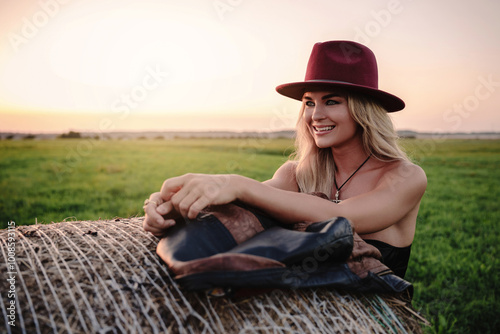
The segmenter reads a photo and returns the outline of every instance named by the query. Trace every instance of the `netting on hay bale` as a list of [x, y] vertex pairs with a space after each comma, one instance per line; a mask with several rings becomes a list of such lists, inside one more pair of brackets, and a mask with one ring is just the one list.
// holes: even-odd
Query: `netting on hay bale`
[[[223, 333], [419, 333], [424, 320], [415, 312], [409, 303], [397, 296], [362, 295], [325, 289], [284, 291], [280, 290], [240, 299], [218, 298], [201, 293], [183, 291], [173, 280], [155, 252], [158, 239], [142, 230], [142, 218], [69, 222], [42, 225], [21, 226], [16, 229], [15, 281], [16, 327], [9, 325], [8, 308], [10, 301], [5, 292], [0, 299], [0, 331], [10, 333]], [[7, 274], [7, 230], [0, 230], [0, 239], [2, 244], [0, 270]], [[7, 291], [10, 283], [5, 279], [1, 279], [0, 291]]]

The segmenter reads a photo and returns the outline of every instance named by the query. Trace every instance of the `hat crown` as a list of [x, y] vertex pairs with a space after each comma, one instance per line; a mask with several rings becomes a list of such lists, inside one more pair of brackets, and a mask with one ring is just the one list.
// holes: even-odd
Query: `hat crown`
[[401, 110], [405, 107], [404, 101], [394, 95], [378, 89], [378, 72], [376, 58], [372, 51], [364, 45], [350, 41], [329, 41], [315, 44], [311, 53], [307, 67], [305, 81], [301, 82], [294, 82], [280, 85], [275, 88], [279, 93], [288, 97], [301, 101], [305, 92], [310, 91], [320, 91], [340, 90], [363, 95], [377, 102], [389, 112], [393, 112]]
[[372, 51], [363, 45], [350, 41], [330, 41], [315, 44], [311, 53], [307, 67], [305, 81], [314, 81], [319, 80], [323, 81], [344, 82], [378, 89], [378, 70], [375, 56]]

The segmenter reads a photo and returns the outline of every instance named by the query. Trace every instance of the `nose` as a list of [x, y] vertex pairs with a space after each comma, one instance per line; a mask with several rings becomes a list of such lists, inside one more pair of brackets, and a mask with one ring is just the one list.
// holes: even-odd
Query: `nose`
[[313, 110], [312, 115], [312, 120], [315, 121], [322, 120], [326, 118], [324, 111], [324, 109], [320, 104], [316, 104]]

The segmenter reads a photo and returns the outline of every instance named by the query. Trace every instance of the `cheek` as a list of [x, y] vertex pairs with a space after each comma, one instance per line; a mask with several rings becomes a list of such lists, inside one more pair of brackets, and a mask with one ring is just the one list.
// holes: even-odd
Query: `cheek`
[[303, 120], [307, 122], [309, 122], [312, 118], [312, 112], [307, 110], [304, 110], [302, 117]]
[[350, 112], [346, 111], [343, 114], [343, 120], [344, 124], [348, 124], [349, 125], [353, 128], [357, 128], [358, 126], [357, 122], [355, 121], [349, 113]]

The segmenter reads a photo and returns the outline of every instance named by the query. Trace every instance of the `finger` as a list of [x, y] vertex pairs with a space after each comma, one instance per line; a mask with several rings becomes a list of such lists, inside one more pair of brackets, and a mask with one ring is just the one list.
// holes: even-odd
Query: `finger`
[[174, 207], [171, 201], [169, 201], [163, 203], [156, 208], [156, 212], [160, 215], [165, 219], [174, 219], [179, 218], [179, 216]]
[[161, 197], [164, 201], [169, 201], [173, 195], [179, 191], [184, 185], [186, 181], [186, 177], [183, 175], [184, 176], [175, 177], [165, 180], [160, 191]]
[[209, 199], [203, 196], [203, 197], [198, 198], [195, 202], [191, 204], [187, 213], [187, 217], [190, 219], [194, 219], [199, 215], [200, 211], [207, 207], [210, 203]]
[[146, 215], [145, 221], [151, 222], [155, 221], [159, 223], [162, 223], [164, 220], [164, 218], [158, 213], [156, 208], [156, 204], [152, 202], [149, 203], [149, 204], [144, 207], [145, 217]]
[[161, 198], [161, 194], [160, 192], [156, 192], [156, 193], [151, 194], [149, 199], [145, 201], [145, 206], [144, 204], [143, 208], [146, 214], [147, 213], [150, 208], [155, 208], [164, 202], [163, 201]]
[[160, 237], [160, 236], [164, 235], [168, 228], [169, 228], [175, 225], [175, 220], [167, 219], [169, 220], [165, 220], [163, 224], [157, 225], [159, 224], [155, 224], [154, 226], [146, 224], [144, 224], [144, 230], [151, 233], [156, 236]]
[[[155, 203], [150, 202], [144, 209], [145, 211], [145, 218], [143, 224], [144, 228], [150, 228], [154, 229], [158, 228], [163, 229], [168, 228], [171, 224], [165, 221], [175, 219], [168, 216], [164, 217], [158, 212], [158, 208]], [[168, 203], [167, 205], [167, 211], [168, 209]]]
[[153, 229], [161, 228], [163, 225], [165, 220], [160, 216], [159, 215], [155, 217], [155, 216], [147, 214], [146, 213], [143, 223], [143, 227], [144, 229], [149, 231]]
[[183, 217], [187, 217], [188, 215], [189, 210], [192, 204], [197, 201], [200, 197], [199, 191], [193, 190], [189, 192], [188, 192], [181, 190], [173, 196], [172, 197], [172, 202], [174, 206], [177, 210]]
[[149, 199], [151, 202], [155, 202], [159, 204], [163, 203], [163, 200], [161, 198], [161, 193], [159, 192], [155, 192], [150, 195]]
[[143, 221], [143, 229], [148, 232], [150, 232], [152, 233], [157, 231], [158, 229], [156, 226], [157, 222], [156, 224], [154, 221], [152, 223], [149, 216], [148, 218], [147, 214], [145, 218]]

